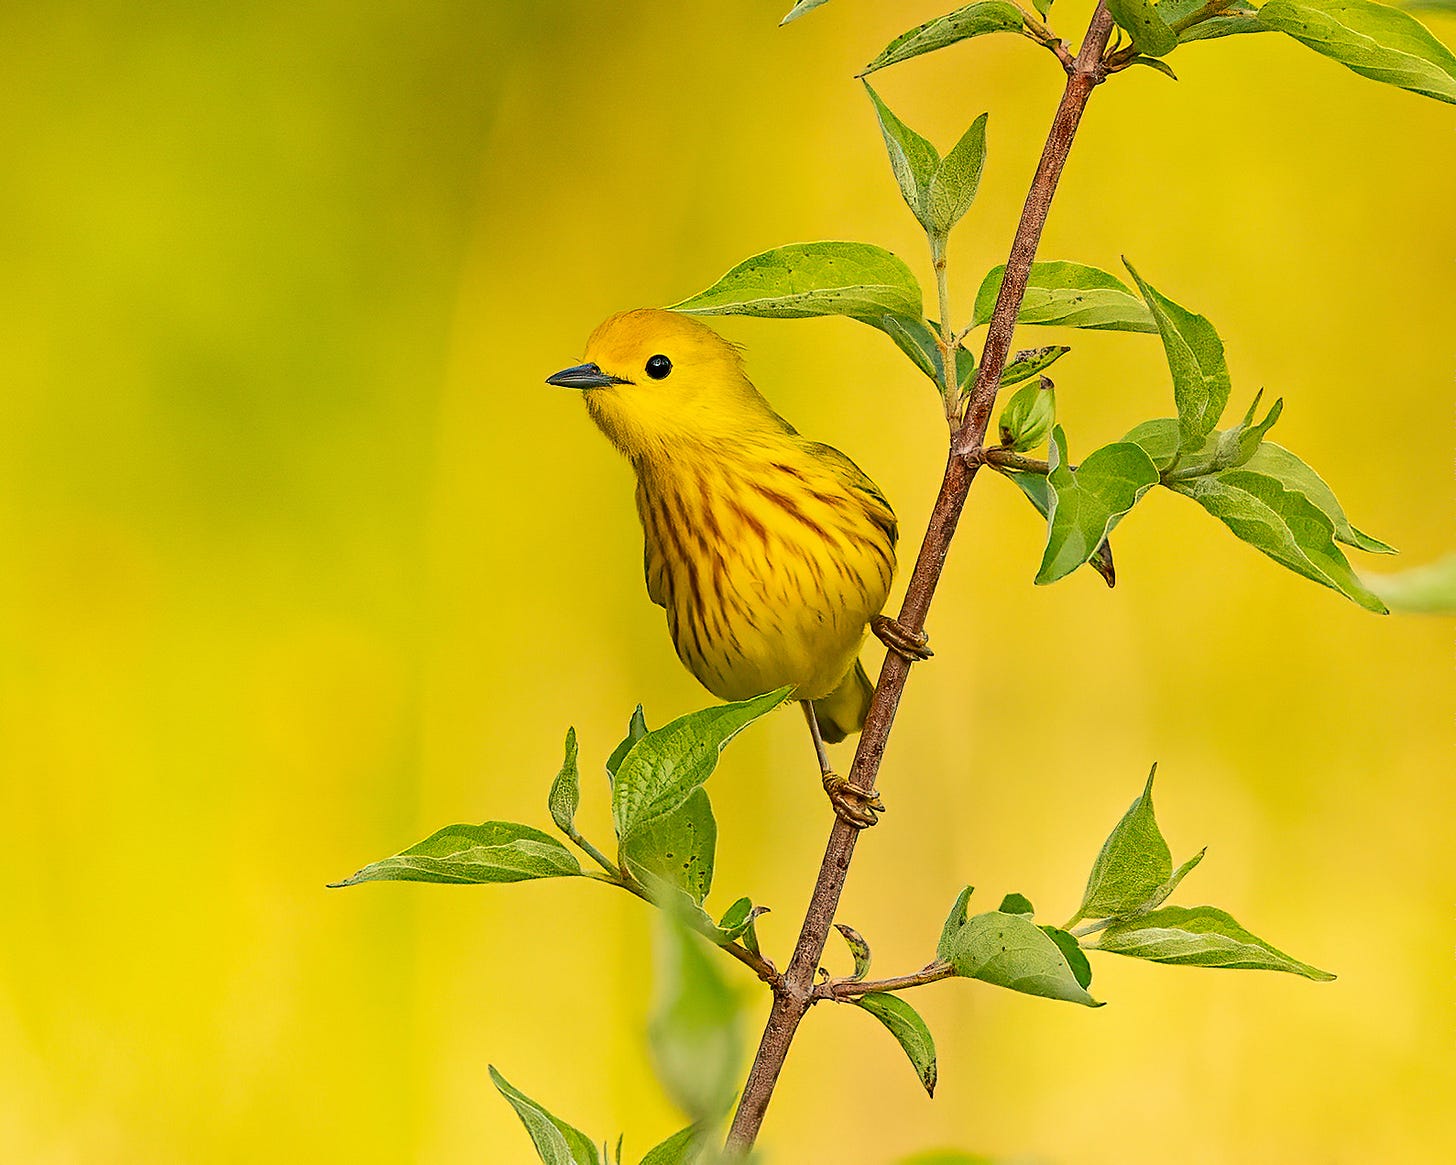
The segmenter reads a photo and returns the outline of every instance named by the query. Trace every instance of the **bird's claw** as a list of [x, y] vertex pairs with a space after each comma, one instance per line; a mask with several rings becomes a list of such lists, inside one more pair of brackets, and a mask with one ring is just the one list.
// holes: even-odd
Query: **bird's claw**
[[877, 823], [879, 813], [884, 812], [886, 807], [875, 790], [865, 791], [852, 784], [846, 779], [832, 772], [823, 774], [822, 783], [837, 817], [846, 824], [857, 830], [867, 828]]
[[932, 657], [934, 653], [929, 647], [929, 639], [925, 631], [912, 632], [893, 618], [883, 615], [876, 615], [870, 622], [871, 631], [890, 650], [911, 662], [922, 662]]

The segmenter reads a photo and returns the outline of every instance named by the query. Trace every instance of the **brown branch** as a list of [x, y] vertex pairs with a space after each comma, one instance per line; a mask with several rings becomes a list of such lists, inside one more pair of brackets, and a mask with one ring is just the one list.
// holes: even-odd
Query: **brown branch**
[[[951, 438], [951, 454], [897, 621], [911, 633], [922, 630], [969, 489], [979, 464], [977, 457], [1009, 351], [1016, 318], [1048, 212], [1080, 119], [1093, 89], [1103, 79], [1102, 59], [1113, 24], [1104, 2], [1099, 0], [1080, 50], [1071, 69], [1020, 219], [964, 420]], [[741, 1156], [753, 1146], [797, 1028], [815, 998], [814, 978], [840, 898], [859, 832], [836, 818], [793, 955], [782, 977], [773, 985], [774, 1001], [727, 1139], [728, 1154]], [[847, 780], [865, 792], [873, 789], [911, 663], [891, 651], [886, 656]]]

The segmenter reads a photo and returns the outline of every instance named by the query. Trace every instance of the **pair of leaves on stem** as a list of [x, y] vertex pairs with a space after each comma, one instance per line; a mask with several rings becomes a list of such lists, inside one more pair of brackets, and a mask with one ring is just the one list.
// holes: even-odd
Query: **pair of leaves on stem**
[[[547, 807], [557, 827], [606, 871], [607, 879], [652, 899], [665, 913], [657, 948], [654, 1003], [648, 1043], [665, 1089], [700, 1129], [720, 1116], [732, 1097], [741, 1048], [738, 1003], [690, 929], [721, 945], [736, 941], [757, 953], [754, 921], [764, 910], [743, 897], [733, 903], [718, 924], [701, 908], [712, 883], [717, 830], [704, 786], [726, 744], [751, 723], [784, 702], [791, 689], [783, 688], [754, 699], [702, 709], [649, 732], [639, 706], [607, 765], [619, 854], [615, 865], [578, 831], [575, 821], [581, 796], [576, 735], [568, 730], [563, 763], [550, 788]], [[578, 859], [562, 842], [530, 826], [512, 821], [448, 826], [402, 852], [371, 864], [337, 886], [384, 880], [477, 884], [584, 875]], [[543, 1161], [582, 1165], [606, 1165], [591, 1142], [497, 1079], [497, 1085], [520, 1113]], [[648, 1154], [642, 1165], [678, 1165], [695, 1143], [691, 1128]]]
[[[1270, 970], [1296, 974], [1319, 982], [1335, 976], [1292, 957], [1247, 930], [1226, 912], [1211, 906], [1170, 907], [1164, 904], [1205, 855], [1202, 850], [1176, 868], [1153, 812], [1151, 772], [1142, 792], [1105, 840], [1092, 866], [1078, 911], [1061, 927], [1035, 923], [1033, 905], [1021, 894], [1008, 894], [995, 911], [969, 915], [970, 886], [961, 892], [946, 919], [931, 967], [1023, 993], [1095, 1007], [1102, 1005], [1088, 993], [1093, 972], [1078, 934], [1097, 938], [1085, 948], [1161, 963], [1217, 968]], [[922, 1017], [900, 996], [876, 993], [857, 1001], [895, 1036], [929, 1092], [936, 1081], [934, 1040]], [[869, 950], [860, 935], [841, 927], [855, 961], [854, 979], [863, 979], [869, 968]], [[1087, 919], [1093, 924], [1074, 934], [1071, 929]]]
[[1271, 970], [1295, 974], [1317, 981], [1330, 981], [1336, 976], [1290, 956], [1249, 932], [1226, 912], [1210, 906], [1174, 907], [1162, 905], [1205, 856], [1202, 849], [1175, 869], [1154, 813], [1152, 794], [1155, 766], [1142, 792], [1106, 840], [1092, 868], [1080, 907], [1067, 927], [1087, 919], [1101, 920], [1094, 949], [1161, 963], [1221, 968]]
[[[1035, 263], [1018, 322], [1129, 331], [1155, 331], [1162, 337], [1178, 418], [1154, 420], [1135, 427], [1123, 440], [1095, 451], [1074, 469], [1069, 462], [1066, 435], [1059, 426], [1052, 429], [1045, 484], [1029, 473], [1012, 477], [1048, 520], [1048, 537], [1036, 583], [1055, 582], [1083, 563], [1105, 554], [1108, 534], [1150, 488], [1160, 484], [1197, 502], [1241, 539], [1293, 571], [1344, 594], [1368, 610], [1383, 613], [1387, 608], [1356, 574], [1337, 544], [1388, 554], [1391, 548], [1352, 527], [1328, 485], [1294, 454], [1263, 439], [1283, 410], [1278, 400], [1262, 420], [1256, 418], [1259, 396], [1239, 423], [1224, 432], [1215, 429], [1230, 397], [1230, 379], [1220, 338], [1210, 321], [1167, 298], [1128, 265], [1141, 297], [1108, 273], [1079, 263]], [[999, 268], [988, 276], [977, 296], [977, 319], [993, 304], [1003, 274]]]
[[[625, 739], [607, 762], [612, 784], [612, 813], [619, 844], [619, 865], [647, 879], [679, 889], [699, 908], [712, 883], [716, 830], [703, 788], [727, 742], [758, 718], [784, 702], [790, 689], [784, 688], [750, 700], [716, 706], [683, 716], [656, 731], [648, 731], [638, 708]], [[367, 866], [334, 886], [343, 887], [370, 881], [420, 881], [457, 884], [512, 882], [538, 878], [582, 875], [581, 863], [564, 844], [542, 831], [514, 821], [450, 825], [397, 854]], [[593, 852], [573, 825], [580, 798], [577, 740], [573, 729], [566, 736], [564, 762], [551, 787], [547, 806], [556, 825], [573, 841]]]

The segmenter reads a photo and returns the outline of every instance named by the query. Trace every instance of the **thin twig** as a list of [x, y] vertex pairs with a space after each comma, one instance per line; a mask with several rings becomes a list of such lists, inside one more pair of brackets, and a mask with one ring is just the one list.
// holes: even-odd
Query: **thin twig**
[[930, 984], [952, 977], [955, 973], [950, 964], [938, 961], [919, 971], [903, 975], [876, 980], [858, 980], [850, 978], [832, 979], [815, 987], [815, 1000], [843, 1001], [871, 994], [889, 992]]
[[[971, 455], [981, 447], [1009, 350], [1016, 318], [1049, 209], [1079, 123], [1093, 89], [1103, 79], [1102, 58], [1113, 24], [1104, 0], [1099, 0], [1054, 118], [1017, 228], [965, 418], [954, 435], [942, 482], [897, 621], [911, 634], [922, 630], [978, 462]], [[726, 1142], [730, 1156], [743, 1156], [755, 1142], [795, 1032], [814, 998], [814, 978], [846, 879], [859, 831], [837, 819], [831, 832], [817, 880], [791, 960], [774, 990], [774, 1001]], [[874, 788], [888, 738], [910, 668], [909, 660], [891, 651], [886, 656], [847, 780], [866, 793]]]
[[977, 454], [980, 460], [998, 470], [1012, 470], [1044, 476], [1050, 473], [1050, 464], [1045, 460], [1028, 458], [1003, 447], [989, 446], [980, 449]]
[[605, 872], [614, 880], [620, 876], [621, 872], [617, 866], [592, 843], [570, 824], [563, 829], [569, 839], [602, 867]]
[[[761, 980], [777, 991], [783, 977], [771, 960], [736, 941], [722, 942], [689, 919], [684, 919], [684, 924], [697, 930], [732, 957], [751, 969]], [[642, 885], [623, 871], [615, 870], [607, 874], [588, 873], [584, 875], [590, 879], [620, 888], [644, 901], [660, 906]]]

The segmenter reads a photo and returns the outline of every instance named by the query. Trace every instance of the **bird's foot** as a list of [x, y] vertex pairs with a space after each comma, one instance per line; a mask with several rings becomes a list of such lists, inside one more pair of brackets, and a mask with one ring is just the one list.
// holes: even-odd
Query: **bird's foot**
[[877, 823], [879, 813], [884, 812], [886, 807], [875, 790], [865, 791], [852, 784], [846, 779], [832, 772], [827, 772], [823, 774], [822, 783], [836, 815], [844, 823], [857, 830], [867, 828]]
[[878, 615], [870, 620], [870, 627], [875, 636], [891, 651], [911, 662], [920, 662], [930, 659], [934, 654], [929, 647], [928, 635], [924, 631], [912, 632], [893, 618], [883, 615]]

